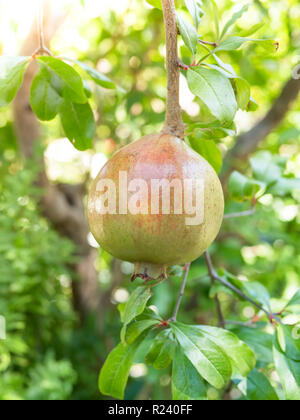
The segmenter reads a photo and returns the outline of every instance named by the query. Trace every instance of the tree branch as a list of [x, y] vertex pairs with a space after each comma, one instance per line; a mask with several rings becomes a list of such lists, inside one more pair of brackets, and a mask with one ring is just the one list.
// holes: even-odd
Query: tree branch
[[259, 310], [264, 312], [268, 317], [268, 318], [271, 323], [274, 319], [281, 324], [283, 322], [277, 316], [276, 314], [271, 313], [264, 308], [264, 307], [260, 305], [251, 298], [246, 295], [240, 290], [225, 279], [218, 275], [215, 270], [213, 266], [211, 258], [208, 252], [206, 252], [205, 255], [205, 259], [209, 274], [209, 275], [234, 292], [243, 299], [249, 302]]
[[[226, 329], [226, 325], [225, 318], [224, 318], [220, 302], [217, 293], [214, 299], [216, 304], [216, 305], [219, 322], [218, 321], [218, 326], [223, 328]], [[215, 282], [215, 279], [212, 267], [213, 266], [209, 263], [211, 262], [206, 259], [209, 258], [209, 257], [207, 253], [205, 253], [205, 257], [208, 269], [208, 273], [210, 277], [212, 286]]]
[[225, 214], [224, 217], [225, 220], [229, 219], [245, 217], [254, 215], [256, 211], [254, 206], [249, 210], [240, 212], [232, 213]]
[[182, 298], [184, 294], [185, 288], [187, 281], [188, 276], [191, 265], [191, 263], [190, 263], [185, 266], [185, 271], [183, 279], [181, 286], [180, 291], [176, 304], [173, 315], [169, 321], [171, 321], [175, 322], [177, 318], [178, 312], [181, 304]]
[[178, 65], [177, 36], [177, 26], [174, 0], [162, 0], [162, 4], [164, 17], [164, 21], [166, 33], [166, 63], [168, 84], [167, 87], [167, 104], [165, 124], [162, 132], [174, 135], [180, 138], [184, 139], [184, 127], [181, 108], [179, 102], [179, 85], [180, 69]]
[[37, 22], [38, 28], [39, 46], [34, 52], [31, 56], [35, 57], [39, 55], [47, 55], [51, 56], [53, 55], [49, 49], [47, 47], [45, 42], [44, 29], [44, 0], [39, 0], [38, 9], [38, 15]]
[[273, 131], [280, 125], [286, 116], [291, 106], [296, 100], [300, 92], [300, 79], [291, 78], [284, 86], [281, 93], [263, 119], [256, 124], [253, 128], [237, 137], [235, 145], [228, 153], [224, 161], [223, 179], [226, 179], [233, 169], [238, 166], [238, 161], [246, 158], [254, 151], [255, 151], [260, 142], [262, 141]]

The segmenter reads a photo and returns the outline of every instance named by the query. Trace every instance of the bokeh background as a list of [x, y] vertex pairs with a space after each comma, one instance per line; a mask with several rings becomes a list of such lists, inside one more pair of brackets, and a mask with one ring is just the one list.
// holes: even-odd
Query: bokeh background
[[[117, 306], [127, 300], [133, 287], [130, 283], [131, 264], [115, 260], [98, 246], [87, 228], [84, 207], [89, 184], [103, 165], [116, 150], [146, 134], [160, 130], [164, 118], [166, 90], [164, 31], [161, 12], [151, 7], [143, 0], [62, 0], [47, 2], [44, 22], [47, 41], [55, 55], [77, 58], [93, 66], [114, 80], [122, 89], [110, 91], [91, 85], [97, 127], [93, 151], [77, 152], [63, 135], [59, 120], [39, 125], [29, 109], [21, 108], [26, 96], [26, 82], [14, 105], [0, 110], [0, 314], [6, 317], [7, 339], [0, 341], [0, 399], [60, 399], [64, 400], [101, 399], [97, 385], [99, 370], [109, 351], [118, 343], [121, 324]], [[300, 267], [299, 246], [300, 220], [299, 211], [300, 191], [286, 197], [263, 196], [254, 217], [241, 220], [227, 221], [211, 251], [216, 265], [237, 275], [261, 282], [270, 290], [275, 305], [291, 297], [300, 286]], [[238, 135], [247, 132], [270, 111], [291, 77], [293, 68], [300, 62], [300, 3], [296, 0], [252, 0], [250, 9], [237, 24], [244, 29], [261, 22], [260, 34], [278, 41], [281, 46], [275, 55], [264, 55], [252, 44], [238, 51], [222, 54], [223, 61], [231, 63], [238, 74], [251, 82], [253, 99], [260, 105], [254, 113], [238, 112], [236, 119]], [[251, 149], [247, 156], [237, 156], [225, 162], [228, 167], [234, 166], [247, 173], [249, 155], [263, 148], [288, 159], [287, 173], [300, 177], [300, 102], [295, 95], [287, 105], [282, 98], [282, 109], [259, 143]], [[0, 54], [7, 55], [29, 54], [37, 44], [36, 29], [37, 0], [0, 0]], [[217, 320], [214, 302], [209, 295], [210, 285], [203, 259], [199, 258], [192, 266], [188, 285], [179, 317], [183, 322], [216, 325]], [[157, 371], [143, 364], [142, 356], [132, 368], [126, 399], [167, 399], [171, 398], [169, 370]], [[150, 305], [156, 306], [164, 317], [169, 317], [177, 297], [181, 277], [174, 275], [155, 289]], [[207, 108], [188, 91], [185, 77], [181, 76], [181, 101], [185, 122], [198, 121], [207, 117]], [[246, 303], [237, 302], [233, 296], [221, 292], [220, 297], [226, 318], [245, 323], [255, 315], [254, 309]], [[217, 5], [225, 20], [245, 1], [220, 0]], [[202, 21], [200, 29], [202, 38], [213, 41], [212, 24], [207, 15]], [[224, 155], [238, 140], [238, 136], [219, 140], [219, 147]], [[227, 211], [247, 209], [250, 205], [233, 203], [227, 196]], [[191, 57], [180, 42], [181, 59], [188, 63]], [[208, 398], [217, 399], [221, 396], [212, 388]], [[269, 375], [271, 381], [278, 381], [276, 374], [270, 368]], [[230, 398], [240, 398], [235, 389]], [[55, 201], [58, 214], [52, 209]]]

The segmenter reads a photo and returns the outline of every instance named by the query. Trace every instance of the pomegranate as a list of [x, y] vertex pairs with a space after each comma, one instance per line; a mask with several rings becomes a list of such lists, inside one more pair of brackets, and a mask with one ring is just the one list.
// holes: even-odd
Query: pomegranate
[[[147, 136], [121, 149], [104, 166], [93, 183], [89, 196], [88, 215], [92, 233], [102, 247], [116, 258], [134, 263], [135, 267], [134, 277], [150, 278], [155, 279], [166, 276], [166, 270], [168, 266], [188, 263], [198, 258], [209, 246], [218, 234], [224, 214], [224, 196], [218, 176], [208, 162], [193, 150], [181, 139], [169, 133], [161, 133]], [[187, 210], [184, 201], [188, 194], [183, 188], [183, 194], [176, 197], [174, 187], [174, 194], [170, 194], [169, 211], [163, 213], [162, 204], [165, 197], [162, 186], [168, 182], [172, 185], [185, 185], [186, 180], [199, 181], [200, 193], [202, 184], [202, 195], [196, 196], [196, 189], [192, 188], [191, 199], [196, 204], [195, 211], [203, 218], [193, 225], [190, 211]], [[120, 203], [120, 193], [124, 195], [124, 185], [120, 186], [120, 174], [126, 174], [126, 188], [132, 181], [139, 180], [135, 187], [127, 190], [127, 204], [135, 202], [135, 212], [129, 211], [127, 207]], [[115, 191], [102, 188], [106, 180], [116, 187]], [[153, 211], [152, 199], [160, 202], [159, 211]], [[159, 182], [160, 188], [153, 192], [153, 180]], [[117, 198], [117, 205], [107, 204], [110, 198]], [[146, 191], [141, 189], [142, 184], [148, 187]], [[103, 203], [104, 193], [107, 200]], [[103, 204], [107, 206], [103, 213]]]

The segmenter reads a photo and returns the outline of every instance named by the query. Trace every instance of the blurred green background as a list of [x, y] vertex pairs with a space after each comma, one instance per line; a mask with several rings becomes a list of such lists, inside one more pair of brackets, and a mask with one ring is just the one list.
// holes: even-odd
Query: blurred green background
[[[85, 239], [92, 249], [84, 254], [89, 268], [81, 266], [82, 253], [72, 234], [54, 226], [38, 206], [45, 191], [35, 182], [43, 164], [40, 158], [44, 156], [47, 176], [56, 188], [70, 184], [74, 187], [81, 183], [84, 203], [89, 183], [106, 161], [118, 148], [147, 134], [160, 130], [164, 119], [166, 87], [164, 32], [161, 12], [140, 0], [112, 0], [105, 2], [89, 0], [51, 2], [51, 11], [47, 9], [46, 26], [51, 34], [50, 45], [56, 55], [73, 57], [92, 65], [118, 83], [126, 93], [108, 91], [91, 84], [97, 128], [93, 151], [77, 152], [65, 138], [58, 119], [42, 126], [34, 155], [24, 160], [19, 149], [15, 121], [19, 116], [12, 106], [0, 110], [0, 314], [6, 318], [7, 340], [0, 340], [0, 399], [72, 399], [101, 399], [97, 385], [99, 370], [108, 353], [119, 342], [120, 323], [117, 305], [126, 301], [133, 287], [130, 283], [131, 264], [115, 260], [99, 248], [88, 231]], [[300, 267], [299, 244], [300, 222], [299, 209], [300, 191], [286, 197], [267, 195], [260, 200], [256, 214], [250, 218], [225, 222], [218, 238], [211, 250], [217, 267], [222, 267], [235, 274], [264, 284], [272, 294], [274, 306], [290, 298], [300, 286]], [[261, 54], [253, 44], [231, 53], [222, 53], [223, 61], [232, 64], [237, 73], [250, 82], [252, 96], [259, 105], [255, 112], [249, 113], [239, 111], [236, 118], [238, 133], [246, 132], [263, 117], [280, 94], [300, 56], [300, 3], [295, 0], [253, 0], [249, 10], [238, 23], [239, 28], [246, 29], [261, 22], [265, 25], [258, 32], [281, 43], [276, 55]], [[0, 0], [0, 52], [4, 55], [17, 55], [35, 27], [36, 1]], [[265, 137], [256, 150], [267, 150], [288, 159], [287, 172], [300, 178], [300, 100], [296, 100], [274, 131]], [[193, 263], [179, 319], [188, 323], [217, 324], [215, 305], [209, 294], [210, 284], [203, 258]], [[166, 399], [170, 397], [170, 370], [156, 371], [140, 362], [132, 367], [126, 399]], [[173, 276], [156, 288], [151, 302], [166, 319], [172, 312], [180, 285], [180, 277]], [[189, 92], [183, 75], [181, 81], [181, 100], [185, 123], [207, 118], [207, 108]], [[246, 303], [237, 302], [232, 296], [221, 292], [220, 297], [226, 319], [246, 322], [255, 316], [254, 309]], [[238, 7], [249, 2], [219, 0], [218, 7], [225, 20]], [[202, 38], [213, 42], [212, 25], [208, 15], [203, 18], [200, 28]], [[223, 155], [234, 145], [236, 138], [228, 137], [218, 142]], [[236, 204], [227, 198], [227, 212], [248, 209], [248, 204]], [[241, 159], [234, 164], [247, 174], [249, 160]], [[181, 59], [189, 64], [189, 53], [180, 40]], [[278, 381], [276, 373], [270, 368], [267, 373], [272, 381]], [[219, 399], [218, 392], [211, 388], [209, 399]], [[232, 399], [241, 395], [234, 389]]]

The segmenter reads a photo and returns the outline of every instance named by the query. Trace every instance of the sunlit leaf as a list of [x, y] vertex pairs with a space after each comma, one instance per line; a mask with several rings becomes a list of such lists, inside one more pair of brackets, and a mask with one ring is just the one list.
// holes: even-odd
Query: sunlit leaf
[[194, 138], [190, 138], [189, 140], [192, 148], [209, 162], [212, 167], [214, 168], [217, 173], [219, 173], [222, 167], [222, 161], [223, 163], [221, 151], [213, 140], [207, 140], [201, 139], [201, 140]]
[[84, 104], [88, 101], [85, 94], [83, 82], [80, 76], [71, 66], [67, 64], [63, 61], [53, 57], [43, 56], [38, 58], [38, 62], [43, 64], [47, 69], [51, 71], [59, 78], [62, 83], [62, 93], [65, 99], [75, 103]]
[[21, 86], [26, 68], [29, 62], [30, 58], [28, 57], [8, 57], [2, 56], [0, 59], [0, 107], [6, 106], [13, 100]]
[[192, 17], [196, 27], [196, 29], [198, 29], [200, 24], [201, 19], [201, 15], [204, 13], [201, 7], [203, 4], [201, 0], [184, 0], [187, 8]]
[[226, 23], [222, 31], [221, 35], [221, 39], [225, 36], [228, 31], [237, 21], [239, 19], [243, 16], [244, 13], [248, 11], [249, 7], [249, 5], [244, 5], [238, 12], [234, 13], [230, 20]]
[[213, 115], [221, 122], [232, 122], [237, 110], [237, 104], [232, 86], [228, 79], [217, 71], [199, 67], [188, 69], [187, 77], [190, 90], [204, 102], [210, 110]]
[[184, 18], [178, 14], [177, 15], [177, 20], [179, 29], [183, 40], [188, 49], [192, 52], [193, 55], [196, 55], [198, 42], [198, 35], [196, 30], [194, 26], [188, 21]]
[[76, 149], [80, 150], [84, 150], [92, 148], [93, 139], [95, 134], [95, 123], [92, 109], [88, 103], [82, 104], [78, 104], [74, 103], [64, 100], [60, 107], [60, 115], [63, 128], [68, 139], [69, 139]]
[[43, 121], [49, 121], [55, 118], [55, 117], [59, 111], [59, 108], [63, 99], [62, 98], [53, 87], [50, 80], [51, 76], [46, 68], [42, 68], [33, 80], [31, 88], [31, 93], [30, 102], [33, 110], [39, 119]]
[[95, 69], [80, 61], [73, 59], [67, 58], [67, 60], [72, 62], [76, 64], [86, 72], [92, 79], [95, 83], [104, 88], [109, 89], [116, 89], [117, 87], [115, 83], [110, 79], [106, 76]]
[[276, 370], [280, 378], [281, 383], [284, 389], [286, 398], [288, 400], [300, 400], [300, 362], [289, 359], [279, 348], [277, 344], [275, 344], [273, 349], [274, 359]]
[[263, 184], [261, 182], [250, 179], [236, 171], [234, 171], [230, 177], [228, 185], [230, 194], [234, 200], [239, 201], [244, 201], [249, 200], [256, 196], [257, 193], [263, 188]]

